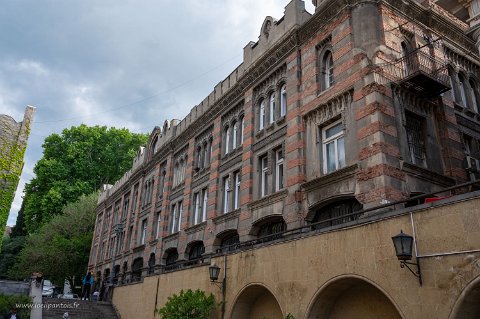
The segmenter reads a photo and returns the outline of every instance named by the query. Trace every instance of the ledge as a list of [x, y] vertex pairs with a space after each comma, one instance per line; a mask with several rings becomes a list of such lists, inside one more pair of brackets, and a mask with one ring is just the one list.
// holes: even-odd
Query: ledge
[[171, 234], [162, 238], [162, 241], [165, 243], [172, 241], [177, 240], [179, 236], [179, 232], [175, 232], [177, 233]]
[[236, 210], [229, 212], [219, 216], [215, 217], [212, 219], [213, 223], [217, 225], [225, 222], [236, 218], [240, 215], [241, 209], [236, 209]]
[[406, 172], [419, 178], [428, 180], [430, 182], [444, 186], [451, 186], [455, 185], [455, 180], [449, 177], [419, 166], [410, 163], [404, 162], [403, 164], [402, 171]]
[[262, 198], [252, 202], [247, 205], [248, 208], [252, 209], [256, 209], [267, 206], [271, 205], [273, 203], [278, 202], [285, 198], [287, 196], [288, 192], [285, 188], [284, 190], [282, 190]]
[[326, 185], [338, 182], [348, 178], [356, 174], [358, 168], [358, 164], [354, 164], [349, 166], [348, 166], [341, 169], [328, 174], [317, 178], [304, 183], [299, 186], [307, 191], [310, 191], [314, 189], [326, 186]]
[[185, 229], [184, 230], [186, 234], [192, 234], [205, 229], [207, 223], [204, 220], [204, 222], [197, 224], [193, 226], [189, 227]]

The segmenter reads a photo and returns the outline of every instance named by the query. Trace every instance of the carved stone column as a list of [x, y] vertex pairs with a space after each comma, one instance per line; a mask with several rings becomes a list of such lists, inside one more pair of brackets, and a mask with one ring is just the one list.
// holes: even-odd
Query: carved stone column
[[470, 24], [470, 29], [468, 33], [476, 40], [476, 45], [480, 53], [480, 0], [458, 0], [464, 7], [468, 9], [469, 15], [470, 18], [466, 21]]

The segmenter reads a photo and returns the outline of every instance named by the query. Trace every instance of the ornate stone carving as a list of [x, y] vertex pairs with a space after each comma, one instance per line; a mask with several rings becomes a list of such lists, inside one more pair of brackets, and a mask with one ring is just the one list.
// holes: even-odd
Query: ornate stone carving
[[308, 124], [312, 123], [318, 126], [341, 115], [343, 120], [345, 118], [344, 114], [346, 110], [350, 109], [352, 101], [353, 93], [353, 89], [343, 93], [332, 98], [325, 103], [320, 105], [316, 108], [305, 115], [304, 119], [308, 126]]

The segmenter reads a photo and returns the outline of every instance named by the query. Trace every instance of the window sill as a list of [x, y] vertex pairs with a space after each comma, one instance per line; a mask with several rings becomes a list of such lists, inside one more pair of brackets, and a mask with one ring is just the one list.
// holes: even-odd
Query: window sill
[[199, 223], [195, 225], [189, 227], [184, 230], [186, 234], [192, 234], [199, 231], [203, 231], [205, 228], [207, 224], [205, 220], [204, 222]]
[[248, 204], [248, 208], [253, 209], [257, 209], [263, 207], [268, 206], [274, 203], [282, 200], [287, 196], [288, 192], [286, 189], [284, 189], [279, 191], [265, 196]]
[[212, 219], [213, 223], [217, 225], [225, 222], [236, 218], [240, 215], [241, 210], [240, 208], [226, 213], [219, 216], [215, 217]]

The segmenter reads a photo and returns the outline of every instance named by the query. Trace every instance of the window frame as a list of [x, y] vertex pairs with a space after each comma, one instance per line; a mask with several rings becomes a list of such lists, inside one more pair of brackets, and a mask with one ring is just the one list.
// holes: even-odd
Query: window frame
[[[336, 171], [346, 166], [346, 161], [345, 154], [346, 156], [345, 147], [345, 130], [343, 126], [342, 120], [340, 119], [328, 125], [321, 127], [322, 145], [322, 152], [323, 156], [322, 160], [323, 164], [323, 173], [328, 174]], [[334, 150], [335, 156], [335, 169], [329, 171], [328, 163], [329, 157], [328, 159], [327, 145], [333, 142], [334, 143], [335, 151]], [[344, 158], [343, 159], [344, 163], [342, 167], [340, 161], [338, 141], [343, 138], [343, 146], [344, 144], [343, 154]], [[341, 131], [327, 138], [326, 136], [326, 132], [336, 126], [341, 126]]]
[[280, 118], [286, 116], [287, 110], [287, 96], [286, 89], [286, 85], [285, 83], [281, 85], [280, 90]]
[[[283, 189], [285, 187], [284, 182], [284, 160], [285, 156], [284, 153], [283, 148], [280, 148], [275, 150], [275, 191], [279, 191]], [[281, 158], [279, 158], [279, 153], [281, 156]]]
[[260, 197], [262, 198], [268, 195], [268, 154], [265, 154], [259, 157], [260, 171]]

